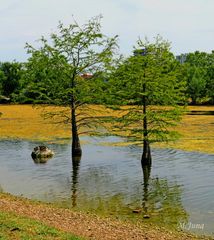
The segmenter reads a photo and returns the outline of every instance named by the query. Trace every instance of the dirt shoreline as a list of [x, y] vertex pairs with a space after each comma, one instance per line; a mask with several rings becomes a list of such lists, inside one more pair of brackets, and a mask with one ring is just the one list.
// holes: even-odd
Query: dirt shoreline
[[202, 237], [192, 235], [187, 233], [170, 231], [150, 224], [145, 224], [137, 225], [120, 221], [113, 220], [99, 217], [95, 215], [88, 214], [79, 212], [75, 212], [69, 209], [58, 208], [50, 204], [39, 203], [22, 198], [12, 196], [8, 194], [4, 194], [0, 193], [0, 211], [7, 212], [11, 212], [21, 216], [25, 216], [42, 222], [47, 225], [55, 227], [66, 232], [70, 232], [76, 235], [84, 237], [87, 239], [120, 240], [128, 240], [132, 239], [143, 240], [185, 240], [189, 239], [193, 240], [200, 239], [214, 239], [214, 238]]

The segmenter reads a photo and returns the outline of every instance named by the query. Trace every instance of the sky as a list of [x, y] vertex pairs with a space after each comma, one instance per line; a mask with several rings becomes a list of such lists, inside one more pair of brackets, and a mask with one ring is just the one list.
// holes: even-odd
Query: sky
[[28, 57], [25, 47], [26, 42], [34, 46], [38, 44], [37, 40], [42, 36], [48, 37], [51, 33], [56, 31], [59, 20], [66, 25], [73, 22], [74, 18], [81, 25], [85, 23], [93, 17], [101, 14], [103, 16], [102, 23], [102, 32], [110, 37], [115, 35], [119, 35], [119, 44], [121, 53], [128, 56], [132, 53], [133, 47], [138, 39], [147, 37], [151, 41], [158, 33], [165, 39], [171, 42], [171, 50], [176, 55], [183, 53], [193, 52], [197, 50], [209, 52], [214, 49], [214, 0], [0, 0], [0, 27], [1, 31], [0, 38], [0, 62], [7, 61], [26, 61]]

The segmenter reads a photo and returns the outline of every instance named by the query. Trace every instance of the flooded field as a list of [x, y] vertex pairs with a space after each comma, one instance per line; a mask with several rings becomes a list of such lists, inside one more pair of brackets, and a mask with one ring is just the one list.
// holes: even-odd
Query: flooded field
[[[52, 124], [50, 119], [48, 120], [44, 120], [41, 115], [44, 111], [42, 107], [34, 108], [30, 105], [0, 105], [0, 112], [3, 113], [0, 119], [0, 138], [26, 139], [29, 140], [39, 140], [55, 142], [62, 142], [69, 141], [71, 136], [69, 125], [59, 124]], [[187, 112], [184, 116], [180, 124], [176, 127], [177, 131], [181, 134], [181, 138], [175, 142], [158, 144], [157, 147], [172, 148], [190, 151], [197, 151], [214, 154], [214, 116], [210, 113], [214, 112], [214, 106], [205, 106], [201, 107], [197, 106], [198, 107], [187, 107]], [[107, 111], [101, 106], [95, 106], [96, 114], [106, 114], [115, 115], [114, 111]], [[47, 107], [53, 111], [59, 109], [59, 107]], [[69, 109], [63, 108], [64, 110], [69, 111]], [[125, 131], [123, 135], [126, 135]]]
[[[100, 138], [86, 138], [84, 140], [91, 143], [84, 144], [83, 148], [84, 152], [83, 158], [76, 161], [71, 159], [70, 144], [51, 144], [50, 146], [56, 153], [54, 158], [49, 160], [46, 164], [36, 164], [30, 156], [33, 148], [38, 143], [27, 141], [19, 141], [10, 140], [0, 141], [0, 161], [1, 165], [0, 172], [0, 180], [2, 192], [3, 191], [22, 196], [47, 202], [54, 202], [60, 205], [86, 211], [94, 212], [102, 215], [115, 217], [121, 219], [128, 219], [136, 221], [149, 221], [164, 224], [176, 228], [189, 223], [200, 224], [204, 224], [203, 229], [188, 229], [191, 231], [196, 231], [202, 234], [213, 234], [214, 202], [213, 203], [214, 194], [213, 178], [214, 164], [214, 155], [203, 154], [166, 149], [153, 149], [153, 166], [149, 178], [145, 178], [140, 162], [141, 148], [137, 147], [125, 147], [99, 146]], [[109, 137], [101, 140], [110, 141], [116, 141], [117, 139]], [[144, 218], [147, 214], [149, 219]]]
[[[213, 148], [214, 144], [213, 133], [214, 121], [212, 113], [213, 108], [206, 107], [202, 109], [191, 108], [189, 113], [183, 117], [183, 121], [178, 128], [184, 136], [176, 143], [152, 147], [153, 164], [152, 169], [142, 169], [140, 160], [142, 149], [134, 145], [124, 146], [117, 146], [118, 142], [126, 144], [125, 139], [113, 137], [94, 138], [85, 136], [81, 138], [83, 145], [83, 155], [81, 159], [72, 159], [69, 138], [69, 126], [54, 126], [44, 121], [40, 116], [41, 109], [33, 109], [29, 106], [4, 106], [0, 109], [3, 114], [0, 120], [0, 187], [2, 191], [47, 202], [53, 202], [62, 206], [97, 213], [105, 216], [139, 222], [148, 221], [166, 225], [175, 228], [181, 228], [201, 234], [214, 234], [214, 188], [213, 183], [214, 161]], [[55, 152], [55, 156], [45, 164], [36, 164], [31, 157], [32, 148], [40, 144], [45, 144]], [[175, 150], [177, 149], [186, 149], [192, 151]]]

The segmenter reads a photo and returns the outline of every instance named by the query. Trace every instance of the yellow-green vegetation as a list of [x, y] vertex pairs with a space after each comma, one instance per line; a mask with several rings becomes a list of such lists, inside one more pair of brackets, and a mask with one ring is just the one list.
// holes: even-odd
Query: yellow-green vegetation
[[[0, 119], [0, 138], [8, 138], [38, 140], [48, 141], [65, 140], [69, 140], [71, 137], [71, 128], [70, 124], [64, 124], [63, 121], [64, 120], [63, 115], [69, 115], [70, 109], [65, 107], [43, 106], [39, 106], [35, 107], [32, 105], [0, 105], [0, 111], [2, 115]], [[88, 107], [82, 107], [81, 111], [87, 111], [92, 116], [108, 116], [116, 113], [110, 110], [106, 110], [106, 108], [102, 106], [92, 105]], [[44, 118], [45, 113], [46, 114], [50, 112], [54, 113], [56, 112], [60, 113], [60, 116], [55, 115], [55, 118]]]
[[0, 239], [4, 240], [19, 239], [27, 240], [34, 239], [42, 240], [43, 239], [51, 239], [72, 240], [79, 240], [83, 238], [81, 238], [75, 237], [74, 235], [55, 229], [57, 228], [47, 226], [35, 220], [29, 219], [31, 218], [19, 216], [11, 213], [5, 212], [0, 212]]
[[209, 115], [209, 112], [213, 112], [214, 110], [214, 106], [191, 106], [187, 107], [187, 111], [194, 111], [203, 112], [202, 114], [196, 115], [185, 114], [183, 117], [181, 123], [174, 129], [176, 130], [181, 134], [181, 138], [175, 142], [163, 143], [159, 144], [159, 146], [165, 147], [169, 147], [179, 149], [190, 151], [197, 151], [201, 152], [214, 153], [214, 117], [213, 115]]
[[[53, 124], [50, 119], [44, 120], [41, 115], [44, 111], [43, 107], [36, 108], [31, 105], [0, 105], [0, 111], [2, 115], [0, 119], [0, 138], [13, 138], [37, 140], [41, 140], [50, 141], [70, 139], [71, 136], [70, 131], [70, 126], [62, 123], [58, 124]], [[181, 123], [173, 130], [177, 130], [181, 134], [181, 138], [175, 142], [161, 143], [156, 144], [156, 146], [163, 147], [169, 147], [191, 151], [196, 151], [214, 153], [214, 138], [213, 134], [214, 130], [214, 119], [213, 115], [208, 115], [204, 114], [198, 115], [193, 115], [185, 114], [183, 117]], [[102, 106], [91, 106], [88, 111], [93, 111], [93, 115], [106, 116], [110, 115], [114, 116], [121, 114], [117, 111], [111, 110], [107, 110]], [[187, 107], [187, 111], [196, 111], [209, 112], [214, 111], [214, 106], [197, 106], [195, 107]], [[69, 108], [47, 107], [44, 109], [53, 111], [57, 110], [64, 111], [69, 111]], [[120, 134], [126, 136], [128, 135], [127, 131], [123, 130]]]
[[31, 105], [0, 105], [0, 111], [2, 112], [2, 116], [0, 120], [0, 134], [1, 138], [18, 138], [22, 139], [43, 140], [51, 140], [59, 138], [61, 139], [66, 138], [70, 138], [70, 134], [69, 125], [61, 124], [54, 124], [50, 123], [50, 120], [44, 120], [41, 115], [43, 112], [43, 108], [36, 108]]

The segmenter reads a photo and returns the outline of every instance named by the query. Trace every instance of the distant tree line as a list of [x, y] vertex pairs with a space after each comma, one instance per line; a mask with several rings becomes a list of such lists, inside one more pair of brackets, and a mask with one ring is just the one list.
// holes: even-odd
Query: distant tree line
[[[14, 62], [0, 62], [0, 103], [17, 103], [21, 104], [36, 103], [46, 104], [50, 103], [47, 97], [51, 94], [57, 94], [49, 91], [51, 90], [45, 86], [49, 84], [47, 76], [48, 72], [52, 72], [56, 80], [55, 83], [63, 84], [63, 81], [60, 81], [64, 74], [56, 65], [53, 69], [53, 63], [49, 61], [59, 61], [56, 59], [48, 59], [48, 58], [41, 60], [38, 55], [37, 62], [32, 62], [32, 57], [25, 63]], [[178, 78], [185, 80], [187, 84], [185, 94], [189, 104], [193, 105], [214, 104], [214, 50], [210, 53], [195, 51], [197, 52], [184, 54], [176, 57], [181, 66], [180, 70], [182, 74]], [[104, 72], [100, 71], [98, 75], [96, 72], [96, 78], [101, 80], [96, 86], [104, 91], [108, 88], [107, 79], [110, 77], [109, 72]], [[101, 104], [106, 101], [106, 97], [98, 94], [96, 97], [94, 94], [93, 98], [88, 98], [88, 103]], [[84, 74], [86, 75], [79, 76], [79, 79], [86, 78], [90, 75]], [[43, 70], [45, 59], [47, 68]], [[60, 87], [57, 92], [59, 95]], [[52, 58], [56, 57], [58, 56], [52, 56]]]
[[214, 104], [214, 50], [210, 53], [196, 51], [193, 53], [183, 54], [177, 57], [178, 60], [181, 60], [181, 64], [183, 65], [183, 76], [186, 80], [187, 82], [187, 86], [186, 95], [189, 99], [189, 103], [193, 105], [198, 104]]

